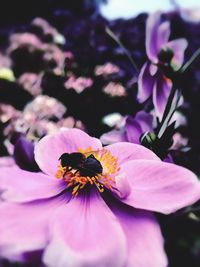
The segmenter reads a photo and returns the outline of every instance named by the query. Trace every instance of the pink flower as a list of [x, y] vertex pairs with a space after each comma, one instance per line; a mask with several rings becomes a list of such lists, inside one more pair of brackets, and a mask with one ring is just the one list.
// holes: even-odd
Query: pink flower
[[0, 120], [2, 123], [6, 123], [11, 120], [15, 120], [21, 115], [20, 111], [16, 110], [13, 106], [7, 104], [1, 103], [0, 104]]
[[61, 119], [65, 113], [67, 109], [66, 108], [63, 104], [56, 99], [52, 97], [50, 97], [46, 95], [39, 95], [31, 102], [27, 104], [24, 110], [24, 113], [26, 113], [28, 118], [29, 113], [30, 115], [34, 114], [36, 116], [34, 117], [43, 118], [50, 118], [53, 116], [59, 119]]
[[12, 34], [10, 37], [10, 47], [8, 48], [8, 52], [10, 53], [16, 49], [17, 49], [22, 46], [29, 46], [35, 49], [41, 49], [43, 45], [40, 39], [35, 35], [31, 33], [26, 32], [24, 33], [20, 33]]
[[[163, 248], [163, 240], [159, 226], [151, 211], [167, 214], [175, 211], [198, 200], [200, 195], [200, 185], [194, 174], [185, 168], [170, 164], [161, 162], [155, 154], [142, 146], [129, 143], [117, 143], [103, 148], [99, 140], [90, 136], [78, 129], [62, 130], [58, 133], [44, 137], [35, 147], [35, 159], [42, 172], [35, 173], [22, 170], [17, 167], [1, 168], [0, 177], [1, 197], [4, 201], [0, 206], [1, 219], [0, 224], [0, 255], [11, 260], [24, 260], [31, 252], [42, 251], [42, 258], [45, 266], [54, 267], [107, 267], [147, 267], [167, 267], [167, 260]], [[62, 154], [77, 152], [80, 158], [78, 171], [72, 163], [67, 166], [66, 162], [67, 156]], [[60, 166], [58, 160], [61, 156]]]
[[100, 138], [102, 143], [107, 145], [108, 144], [112, 144], [118, 142], [129, 142], [133, 143], [140, 144], [140, 137], [146, 132], [153, 131], [153, 115], [145, 112], [143, 111], [139, 111], [134, 117], [132, 116], [128, 116], [121, 119], [121, 124], [117, 122], [115, 129], [103, 134]]
[[161, 119], [164, 111], [165, 106], [171, 90], [172, 86], [172, 81], [170, 75], [168, 74], [169, 70], [177, 71], [183, 63], [184, 59], [184, 53], [186, 49], [188, 44], [186, 40], [182, 38], [176, 39], [169, 42], [170, 32], [170, 23], [167, 21], [161, 23], [161, 12], [156, 12], [149, 16], [147, 20], [146, 27], [146, 52], [148, 57], [148, 61], [144, 64], [140, 72], [138, 79], [138, 98], [139, 102], [143, 102], [147, 100], [151, 95], [155, 109], [155, 112], [158, 118]]
[[24, 73], [19, 77], [18, 82], [19, 85], [23, 86], [24, 89], [28, 91], [28, 92], [34, 96], [41, 94], [42, 90], [41, 86], [42, 80], [42, 75], [37, 74], [33, 73], [25, 72], [27, 73]]
[[93, 84], [93, 80], [91, 78], [81, 77], [76, 77], [71, 73], [69, 73], [68, 76], [68, 78], [64, 85], [66, 89], [73, 89], [78, 93], [80, 94], [81, 93], [87, 88], [91, 87]]
[[103, 92], [111, 96], [112, 97], [121, 97], [126, 96], [126, 91], [125, 87], [120, 83], [110, 82], [103, 88]]
[[64, 45], [65, 43], [65, 37], [58, 32], [57, 29], [50, 25], [47, 21], [42, 18], [38, 17], [36, 17], [31, 23], [31, 25], [34, 30], [35, 27], [36, 32], [40, 33], [40, 37], [45, 39], [45, 36], [48, 41], [52, 40], [51, 41], [53, 42], [60, 45]]
[[109, 62], [105, 63], [104, 65], [100, 65], [96, 66], [95, 71], [95, 75], [97, 76], [101, 76], [101, 75], [105, 78], [111, 75], [119, 73], [120, 71], [119, 67]]

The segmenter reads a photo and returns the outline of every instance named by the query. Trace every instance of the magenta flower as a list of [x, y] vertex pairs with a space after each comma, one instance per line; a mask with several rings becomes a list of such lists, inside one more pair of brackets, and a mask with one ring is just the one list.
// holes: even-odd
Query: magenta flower
[[120, 128], [112, 130], [108, 132], [103, 134], [100, 138], [103, 144], [112, 144], [118, 142], [129, 142], [137, 144], [140, 144], [140, 137], [146, 132], [153, 131], [153, 115], [145, 112], [144, 111], [140, 111], [134, 116], [128, 116], [125, 120], [125, 125], [122, 125]]
[[159, 11], [149, 16], [147, 20], [146, 29], [146, 51], [149, 61], [144, 64], [139, 75], [138, 82], [138, 98], [139, 102], [145, 102], [152, 94], [156, 115], [161, 118], [172, 86], [172, 82], [170, 78], [165, 70], [170, 68], [176, 72], [181, 66], [183, 62], [184, 58], [184, 52], [187, 47], [187, 41], [182, 38], [171, 41], [169, 41], [170, 31], [170, 22], [165, 22], [161, 23], [160, 15]]
[[[37, 145], [35, 149], [35, 159], [42, 172], [35, 173], [22, 170], [17, 167], [2, 168], [0, 173], [1, 197], [4, 201], [0, 206], [0, 251], [1, 257], [13, 260], [24, 260], [32, 252], [42, 252], [42, 259], [45, 265], [51, 267], [130, 267], [134, 266], [141, 267], [167, 267], [167, 260], [163, 248], [163, 240], [159, 226], [151, 211], [167, 214], [175, 211], [198, 200], [200, 196], [200, 185], [194, 174], [187, 169], [171, 164], [161, 162], [155, 154], [142, 146], [129, 143], [118, 143], [102, 148], [100, 141], [77, 129], [62, 130], [58, 133], [44, 137]], [[78, 154], [64, 154], [77, 152]], [[60, 165], [57, 159], [61, 158]]]

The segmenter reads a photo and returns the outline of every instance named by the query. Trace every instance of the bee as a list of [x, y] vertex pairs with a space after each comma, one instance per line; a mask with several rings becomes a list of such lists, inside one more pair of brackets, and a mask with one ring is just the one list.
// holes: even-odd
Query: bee
[[77, 152], [73, 152], [75, 153], [65, 153], [61, 155], [59, 159], [61, 162], [62, 167], [66, 167], [68, 168], [67, 171], [71, 171], [72, 169], [76, 170], [76, 173], [79, 172], [81, 176], [89, 177], [93, 177], [97, 176], [103, 172], [103, 168], [101, 164], [95, 157], [93, 154], [88, 155], [90, 156], [85, 156], [84, 154]]

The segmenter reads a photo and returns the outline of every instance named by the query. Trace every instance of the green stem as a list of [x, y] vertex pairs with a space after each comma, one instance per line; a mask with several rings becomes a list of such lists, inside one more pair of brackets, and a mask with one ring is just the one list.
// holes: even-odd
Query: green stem
[[[173, 84], [168, 100], [165, 108], [163, 116], [158, 128], [158, 138], [162, 138], [160, 137], [164, 134], [166, 127], [167, 129], [168, 124], [174, 113], [177, 108], [181, 95], [181, 91], [179, 91], [178, 99], [177, 100], [174, 106], [173, 104], [173, 100], [175, 96], [176, 90], [178, 90], [174, 84], [175, 83], [176, 85], [176, 82], [172, 80]], [[179, 75], [184, 73], [196, 59], [200, 54], [200, 48], [196, 50], [196, 51], [192, 56], [179, 70]]]
[[172, 86], [172, 88], [167, 102], [164, 112], [163, 116], [158, 129], [159, 129], [158, 134], [158, 138], [161, 134], [160, 133], [162, 129], [166, 119], [168, 115], [171, 108], [172, 104], [175, 94], [176, 90], [175, 86]]
[[[165, 119], [163, 115], [164, 120], [162, 120], [161, 124], [160, 122], [160, 126], [158, 134], [158, 138], [161, 138], [165, 131], [173, 115], [176, 110], [181, 96], [181, 92], [179, 90], [179, 96], [178, 94], [177, 99], [174, 105], [173, 104], [173, 99], [172, 97], [172, 101], [170, 101], [167, 103], [171, 102], [170, 107], [170, 108], [166, 116], [165, 115]], [[174, 95], [175, 97], [175, 92]]]
[[200, 54], [200, 48], [198, 49], [197, 49], [190, 59], [183, 65], [179, 71], [182, 73], [184, 73], [188, 68], [196, 59]]
[[[173, 85], [170, 94], [170, 95], [167, 102], [164, 112], [163, 117], [160, 124], [158, 130], [159, 128], [158, 137], [160, 138], [164, 132], [167, 125], [167, 124], [175, 111], [177, 107], [178, 103], [176, 104], [173, 111], [172, 110], [172, 105], [173, 101], [176, 91], [176, 85], [175, 87], [173, 83]], [[198, 49], [197, 49], [190, 59], [178, 70], [179, 74], [183, 74], [190, 66], [196, 59], [200, 54], [200, 48]], [[180, 94], [178, 98], [180, 99]], [[171, 112], [171, 116], [170, 114]], [[173, 82], [174, 84], [174, 81]]]

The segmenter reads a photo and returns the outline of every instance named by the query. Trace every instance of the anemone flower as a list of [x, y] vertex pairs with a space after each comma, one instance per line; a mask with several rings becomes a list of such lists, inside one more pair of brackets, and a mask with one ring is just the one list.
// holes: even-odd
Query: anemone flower
[[153, 102], [155, 109], [156, 114], [160, 120], [169, 96], [172, 85], [172, 81], [165, 70], [169, 69], [176, 71], [180, 68], [183, 62], [184, 58], [184, 52], [187, 47], [187, 41], [182, 38], [171, 41], [169, 41], [170, 31], [170, 24], [168, 21], [161, 23], [160, 13], [156, 12], [149, 16], [147, 20], [146, 29], [146, 52], [149, 60], [143, 66], [140, 72], [138, 80], [138, 98], [139, 102], [143, 102], [147, 100], [152, 94], [153, 98]]
[[118, 142], [129, 142], [137, 144], [140, 144], [140, 137], [146, 132], [153, 131], [153, 115], [145, 112], [144, 111], [140, 111], [134, 116], [127, 116], [125, 120], [125, 125], [124, 125], [119, 129], [115, 129], [103, 134], [100, 138], [103, 144], [112, 144]]
[[108, 267], [167, 267], [167, 261], [163, 246], [163, 240], [159, 226], [152, 212], [159, 212], [168, 214], [193, 203], [199, 199], [200, 193], [200, 185], [195, 175], [190, 171], [182, 167], [171, 164], [161, 162], [155, 154], [142, 146], [124, 142], [111, 145], [102, 148], [101, 142], [78, 129], [63, 129], [55, 134], [46, 136], [39, 141], [35, 149], [35, 159], [41, 171], [36, 173], [23, 170], [17, 167], [2, 168], [0, 173], [1, 197], [3, 201], [0, 205], [0, 254], [2, 258], [18, 261], [26, 260], [33, 253], [39, 252], [45, 266], [54, 267]]

